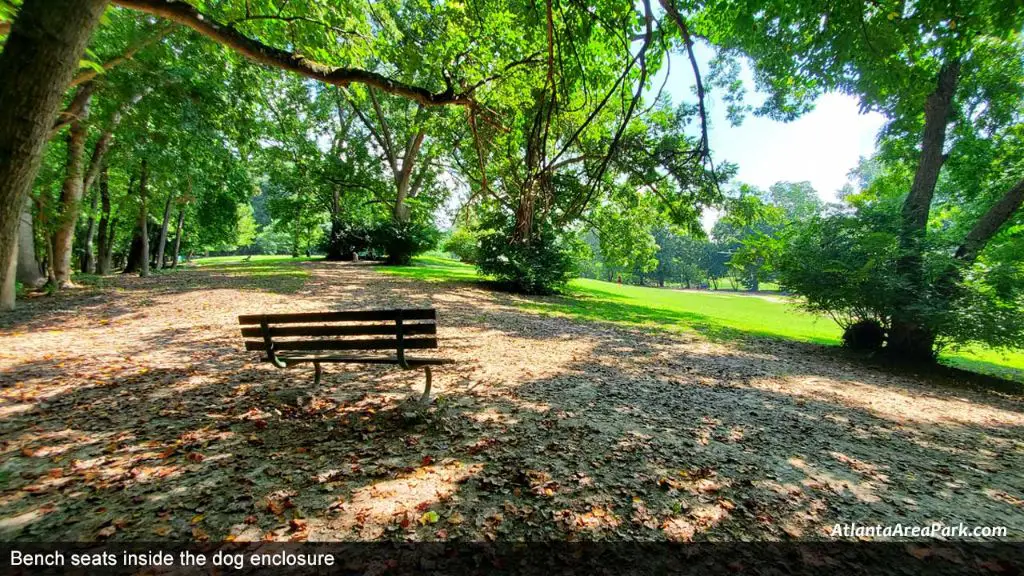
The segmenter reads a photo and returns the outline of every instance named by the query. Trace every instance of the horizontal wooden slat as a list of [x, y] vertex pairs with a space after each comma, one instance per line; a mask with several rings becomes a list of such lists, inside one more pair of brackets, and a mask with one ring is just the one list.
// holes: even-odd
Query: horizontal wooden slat
[[390, 310], [373, 310], [306, 313], [253, 315], [240, 315], [238, 319], [240, 325], [258, 325], [265, 320], [269, 324], [355, 321], [372, 321], [395, 320], [400, 316], [405, 320], [428, 320], [436, 318], [436, 311], [432, 309], [394, 309]]
[[[340, 340], [307, 340], [274, 342], [274, 350], [370, 350], [397, 349], [397, 339], [391, 338], [383, 338], [381, 339]], [[428, 349], [437, 348], [437, 338], [405, 338], [403, 342], [404, 349]], [[267, 349], [264, 340], [245, 340], [246, 351], [257, 351]]]
[[[282, 355], [279, 358], [289, 364], [295, 364], [312, 362], [331, 363], [350, 363], [373, 364], [397, 364], [397, 358], [393, 357], [371, 357], [319, 355], [304, 355], [300, 356]], [[407, 358], [406, 361], [411, 366], [440, 365], [454, 363], [454, 361], [449, 359], [431, 358]], [[261, 361], [269, 361], [269, 357], [263, 356]]]
[[[275, 326], [269, 327], [270, 337], [319, 336], [351, 336], [374, 335], [397, 335], [397, 324], [391, 324], [363, 325], [327, 325], [305, 326]], [[428, 323], [424, 324], [403, 324], [403, 335], [436, 334], [436, 324]], [[244, 337], [262, 337], [262, 328], [258, 327], [241, 327], [241, 332]]]

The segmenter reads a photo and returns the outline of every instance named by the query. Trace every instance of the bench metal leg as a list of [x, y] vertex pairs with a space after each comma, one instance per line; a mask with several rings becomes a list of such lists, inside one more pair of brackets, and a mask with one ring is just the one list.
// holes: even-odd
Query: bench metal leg
[[321, 362], [314, 362], [315, 373], [314, 386], [319, 387], [321, 381], [322, 371]]
[[423, 394], [420, 399], [420, 404], [428, 404], [430, 400], [430, 396], [432, 380], [432, 372], [430, 366], [424, 366], [425, 377], [426, 379], [425, 384], [425, 388]]

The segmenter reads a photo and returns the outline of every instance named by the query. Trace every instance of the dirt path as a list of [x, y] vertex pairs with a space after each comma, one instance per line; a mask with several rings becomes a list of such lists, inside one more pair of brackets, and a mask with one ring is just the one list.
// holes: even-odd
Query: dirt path
[[[106, 287], [31, 300], [0, 326], [0, 538], [29, 540], [154, 539], [318, 540], [397, 539], [585, 539], [704, 540], [826, 538], [836, 522], [1009, 526], [1011, 540], [1024, 538], [1024, 410], [1019, 399], [936, 387], [847, 363], [813, 346], [794, 344], [725, 345], [687, 336], [658, 335], [528, 313], [515, 306], [519, 298], [463, 285], [426, 283], [383, 275], [366, 265], [303, 263], [310, 276], [279, 291], [274, 275], [249, 277], [199, 269], [161, 277], [112, 279]], [[439, 311], [441, 354], [458, 362], [435, 373], [435, 389], [442, 399], [424, 418], [411, 415], [406, 399], [422, 387], [421, 373], [361, 367], [327, 367], [326, 386], [311, 405], [298, 410], [290, 398], [311, 384], [312, 369], [276, 370], [243, 351], [234, 318], [240, 313], [385, 307], [434, 305]]]

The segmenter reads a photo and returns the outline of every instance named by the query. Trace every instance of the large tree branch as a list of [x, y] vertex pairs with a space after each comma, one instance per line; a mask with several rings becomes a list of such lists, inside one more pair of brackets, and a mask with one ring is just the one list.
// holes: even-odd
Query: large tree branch
[[416, 197], [418, 194], [427, 175], [432, 167], [435, 154], [434, 148], [430, 148], [427, 156], [417, 163], [418, 167], [412, 177], [408, 193], [408, 197]]
[[645, 39], [638, 52], [637, 57], [640, 68], [640, 72], [636, 89], [619, 126], [613, 137], [596, 173], [592, 179], [589, 189], [585, 195], [575, 200], [564, 214], [563, 223], [582, 214], [586, 207], [592, 200], [600, 185], [604, 174], [612, 158], [615, 154], [626, 128], [630, 121], [642, 96], [648, 76], [646, 54], [653, 37], [653, 16], [649, 0], [643, 0], [646, 30]]
[[705, 91], [699, 67], [693, 49], [694, 43], [690, 31], [686, 22], [672, 0], [659, 0], [662, 6], [678, 27], [682, 35], [685, 48], [694, 74], [698, 100], [698, 111], [701, 123], [701, 140], [700, 147], [701, 153], [704, 157], [709, 154], [709, 148], [708, 125], [705, 104]]
[[267, 45], [246, 36], [234, 28], [218, 22], [210, 16], [200, 12], [193, 6], [183, 1], [167, 0], [113, 0], [119, 5], [157, 15], [186, 26], [211, 39], [232, 49], [261, 64], [290, 71], [324, 83], [341, 86], [357, 83], [377, 88], [384, 92], [415, 100], [424, 106], [455, 105], [469, 106], [473, 101], [471, 91], [457, 93], [450, 87], [444, 91], [437, 92], [391, 79], [380, 74], [366, 70], [331, 66], [307, 59], [301, 55]]
[[390, 144], [390, 139], [385, 140], [382, 135], [382, 131], [378, 131], [370, 120], [363, 112], [356, 103], [350, 96], [346, 95], [346, 99], [360, 121], [380, 148], [392, 170], [393, 174], [397, 174], [398, 170], [397, 163]]
[[81, 116], [91, 100], [95, 85], [90, 82], [79, 87], [74, 96], [66, 108], [61, 112], [51, 128], [49, 136], [51, 138], [61, 129], [68, 125]]
[[88, 168], [83, 179], [83, 190], [88, 191], [101, 169], [104, 157], [112, 142], [114, 132], [117, 128], [125, 112], [140, 101], [151, 89], [147, 88], [133, 96], [116, 110], [112, 116], [107, 127], [95, 144]]
[[1012, 217], [1020, 208], [1024, 202], [1024, 179], [1020, 179], [1015, 185], [1011, 187], [1001, 199], [991, 206], [987, 212], [977, 221], [955, 253], [955, 258], [965, 263], [969, 264], [973, 262], [991, 239]]
[[[380, 133], [378, 138], [382, 143], [388, 161], [392, 169], [393, 173], [397, 176], [399, 171], [396, 154], [394, 148], [390, 135], [390, 129], [387, 123], [385, 115], [375, 94], [372, 88], [367, 91], [380, 126]], [[372, 131], [374, 129], [368, 124], [367, 128]]]
[[[123, 63], [133, 58], [135, 54], [144, 48], [160, 40], [170, 33], [175, 28], [172, 26], [163, 26], [150, 34], [133, 44], [129, 45], [122, 54], [102, 64], [103, 71], [106, 72]], [[75, 76], [69, 86], [73, 87], [93, 79], [99, 74], [99, 70], [91, 69], [80, 72]]]

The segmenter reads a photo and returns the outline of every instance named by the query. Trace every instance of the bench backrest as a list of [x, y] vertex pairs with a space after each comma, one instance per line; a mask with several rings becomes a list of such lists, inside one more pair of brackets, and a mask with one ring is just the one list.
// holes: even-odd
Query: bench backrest
[[[380, 310], [282, 314], [242, 315], [238, 317], [243, 337], [254, 338], [245, 340], [246, 351], [270, 351], [272, 341], [272, 351], [329, 351], [348, 350], [352, 351], [395, 350], [401, 355], [404, 350], [437, 348], [436, 329], [436, 311], [432, 309], [394, 309]], [[379, 336], [376, 338], [357, 338], [362, 336]]]

